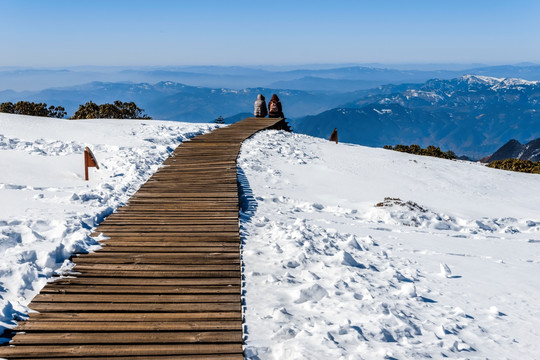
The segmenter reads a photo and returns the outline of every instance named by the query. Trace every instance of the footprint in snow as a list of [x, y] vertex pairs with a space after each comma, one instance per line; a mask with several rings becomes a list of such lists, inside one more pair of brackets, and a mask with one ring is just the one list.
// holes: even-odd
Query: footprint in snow
[[355, 260], [351, 254], [345, 251], [341, 251], [339, 255], [341, 259], [341, 264], [343, 265], [350, 266], [362, 269], [366, 268], [363, 264], [359, 263]]
[[452, 279], [461, 278], [461, 276], [457, 275], [452, 275], [452, 272], [448, 265], [443, 263], [440, 263], [440, 275], [446, 278]]
[[491, 306], [489, 309], [489, 312], [493, 317], [508, 316], [504, 313], [500, 312], [496, 306]]
[[313, 205], [312, 203], [312, 208], [315, 208], [313, 209], [321, 211], [325, 208], [324, 207], [323, 205], [318, 203], [314, 203]]
[[441, 263], [440, 264], [440, 274], [445, 277], [448, 278], [451, 276], [452, 272], [448, 265]]
[[318, 284], [314, 284], [314, 285], [308, 288], [300, 290], [300, 295], [298, 299], [294, 301], [294, 302], [298, 304], [303, 303], [310, 300], [316, 302], [327, 296], [328, 296], [328, 292]]
[[277, 308], [273, 310], [272, 318], [276, 321], [281, 322], [289, 322], [293, 316], [292, 314], [288, 312], [286, 308], [282, 307], [281, 308]]
[[300, 263], [294, 260], [290, 260], [285, 263], [285, 267], [288, 268], [295, 268], [301, 265], [300, 264]]
[[365, 249], [359, 244], [355, 238], [353, 238], [348, 242], [348, 246], [354, 249], [362, 251], [365, 251]]

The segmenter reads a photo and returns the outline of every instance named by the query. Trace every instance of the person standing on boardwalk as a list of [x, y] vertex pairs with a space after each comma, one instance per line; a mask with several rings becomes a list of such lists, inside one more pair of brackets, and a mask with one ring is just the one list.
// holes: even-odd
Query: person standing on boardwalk
[[267, 113], [265, 98], [262, 94], [259, 94], [254, 104], [254, 116], [257, 117], [266, 117]]
[[282, 111], [282, 106], [280, 101], [277, 95], [273, 94], [271, 99], [268, 105], [269, 113], [269, 117], [274, 118], [280, 118], [278, 117], [284, 118], [284, 115]]

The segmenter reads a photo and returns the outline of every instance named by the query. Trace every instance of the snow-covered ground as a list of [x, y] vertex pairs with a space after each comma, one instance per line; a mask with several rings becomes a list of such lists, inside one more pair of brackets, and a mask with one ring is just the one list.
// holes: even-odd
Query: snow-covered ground
[[540, 359], [540, 181], [540, 176], [489, 169], [479, 164], [417, 156], [385, 150], [345, 144], [337, 145], [321, 139], [273, 131], [256, 135], [244, 144], [239, 160], [245, 192], [242, 232], [244, 236], [246, 351], [247, 359], [416, 359], [420, 358], [493, 359]]
[[[181, 141], [210, 130], [216, 126], [208, 124], [197, 124], [150, 120], [65, 120], [0, 114], [0, 335], [5, 327], [13, 327], [15, 319], [29, 311], [26, 306], [37, 292], [44, 286], [48, 278], [62, 266], [70, 266], [65, 261], [75, 250], [92, 250], [100, 245], [89, 236], [95, 226], [116, 208], [124, 203], [158, 168], [162, 162]], [[84, 181], [83, 153], [85, 146], [89, 147], [97, 158], [100, 169], [90, 168], [90, 181]]]
[[[244, 193], [241, 221], [245, 278], [246, 357], [250, 359], [414, 359], [418, 358], [539, 359], [540, 347], [540, 176], [500, 171], [477, 164], [415, 156], [391, 151], [334, 143], [302, 135], [271, 131], [256, 135], [245, 143], [239, 160], [240, 178]], [[98, 248], [99, 244], [88, 236], [101, 219], [127, 200], [180, 141], [211, 129], [213, 125], [150, 121], [91, 120], [77, 121], [0, 115], [0, 326], [14, 326], [13, 318], [24, 314], [31, 298], [62, 265], [73, 250]], [[99, 161], [100, 170], [91, 169], [90, 182], [83, 181], [82, 150], [89, 145]]]

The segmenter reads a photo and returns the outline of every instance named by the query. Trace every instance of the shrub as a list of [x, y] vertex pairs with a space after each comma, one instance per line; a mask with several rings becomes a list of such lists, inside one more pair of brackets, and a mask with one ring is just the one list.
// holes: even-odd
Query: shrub
[[378, 203], [374, 206], [377, 207], [389, 207], [398, 206], [405, 207], [412, 211], [426, 212], [429, 211], [416, 203], [411, 201], [404, 201], [399, 198], [397, 198], [385, 197], [383, 202]]
[[71, 118], [72, 119], [98, 119], [102, 118], [113, 119], [152, 119], [148, 115], [144, 114], [144, 110], [140, 108], [133, 102], [126, 102], [116, 101], [112, 104], [107, 103], [99, 105], [91, 101], [83, 105], [79, 105], [79, 108]]
[[48, 108], [46, 103], [36, 103], [24, 101], [20, 101], [14, 104], [10, 102], [0, 104], [0, 112], [23, 115], [48, 117], [63, 118], [67, 114], [64, 108], [60, 106], [49, 106]]
[[491, 162], [486, 166], [493, 168], [512, 171], [529, 173], [540, 174], [540, 161], [533, 162], [529, 160], [509, 159], [504, 160], [496, 160]]
[[429, 156], [453, 160], [457, 158], [453, 151], [449, 151], [445, 152], [441, 151], [439, 147], [437, 147], [430, 145], [425, 149], [421, 148], [419, 145], [415, 144], [409, 146], [407, 145], [399, 145], [399, 144], [393, 147], [390, 145], [386, 145], [382, 148], [386, 149], [391, 150], [413, 154], [419, 155]]

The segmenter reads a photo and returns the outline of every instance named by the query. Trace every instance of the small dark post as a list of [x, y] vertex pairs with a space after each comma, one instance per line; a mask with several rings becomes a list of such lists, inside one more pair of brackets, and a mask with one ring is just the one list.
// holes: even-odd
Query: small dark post
[[335, 128], [332, 133], [329, 140], [331, 141], [335, 141], [336, 144], [338, 144], [338, 137], [337, 128]]
[[85, 147], [84, 155], [85, 171], [85, 180], [88, 181], [89, 179], [88, 168], [91, 167], [95, 167], [99, 170], [99, 166], [95, 157], [91, 151], [88, 147]]

